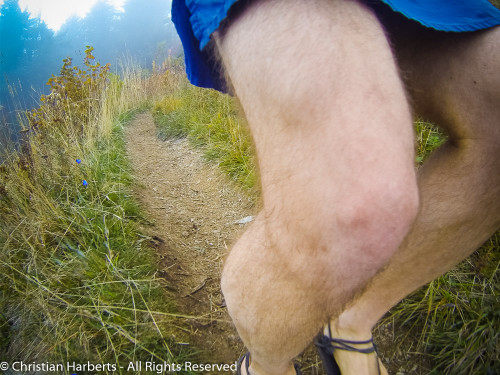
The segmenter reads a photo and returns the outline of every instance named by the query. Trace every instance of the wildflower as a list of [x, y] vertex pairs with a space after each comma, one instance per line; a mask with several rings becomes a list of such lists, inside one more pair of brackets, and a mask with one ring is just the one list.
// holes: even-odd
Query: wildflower
[[76, 159], [76, 163], [79, 164], [81, 163], [81, 159]]
[[88, 186], [88, 182], [85, 180], [83, 180], [82, 185], [86, 187]]

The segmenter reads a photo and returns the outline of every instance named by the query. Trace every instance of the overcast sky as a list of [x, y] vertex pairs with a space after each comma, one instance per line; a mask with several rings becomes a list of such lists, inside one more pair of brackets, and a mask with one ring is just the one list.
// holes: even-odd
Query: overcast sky
[[[22, 10], [27, 9], [34, 17], [39, 16], [46, 23], [48, 27], [56, 31], [60, 28], [67, 18], [73, 15], [77, 15], [80, 17], [84, 17], [98, 0], [19, 0], [19, 3]], [[105, 0], [110, 4], [114, 5], [119, 10], [125, 1], [126, 0]], [[0, 7], [3, 2], [5, 0], [0, 0]]]

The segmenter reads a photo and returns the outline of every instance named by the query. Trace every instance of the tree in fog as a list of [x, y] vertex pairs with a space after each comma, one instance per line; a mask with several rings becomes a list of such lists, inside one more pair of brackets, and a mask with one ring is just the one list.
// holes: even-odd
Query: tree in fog
[[[29, 12], [20, 10], [17, 0], [6, 0], [0, 9], [0, 71], [1, 75], [0, 88], [0, 102], [2, 106], [13, 108], [14, 100], [28, 106], [33, 105], [33, 97], [37, 96], [36, 91], [42, 90], [47, 76], [52, 69], [51, 59], [49, 55], [52, 49], [54, 33], [38, 18], [30, 18]], [[19, 95], [15, 98], [10, 97], [12, 90]]]
[[70, 56], [72, 57], [83, 56], [86, 44], [87, 44], [85, 21], [77, 16], [72, 16], [64, 23], [56, 34], [57, 52], [57, 58], [59, 62], [64, 58]]
[[119, 44], [123, 47], [123, 52], [136, 58], [140, 64], [145, 64], [150, 67], [153, 59], [165, 57], [167, 56], [156, 56], [159, 54], [165, 54], [165, 49], [168, 49], [177, 39], [176, 33], [170, 18], [170, 12], [171, 2], [164, 0], [127, 0], [124, 5], [124, 11], [117, 26]]
[[95, 49], [95, 56], [104, 64], [108, 63], [113, 63], [120, 51], [117, 45], [117, 36], [116, 25], [118, 21], [118, 11], [112, 6], [104, 2], [98, 2], [93, 6], [91, 10], [83, 20], [83, 28], [85, 35], [85, 45], [92, 45]]
[[35, 89], [40, 89], [58, 65], [53, 56], [55, 47], [54, 32], [48, 28], [46, 24], [38, 18], [36, 18], [31, 20], [30, 27], [31, 35], [30, 39], [26, 42], [26, 53], [28, 54], [26, 63], [27, 71], [24, 72], [23, 76], [26, 81], [31, 81]]
[[15, 71], [21, 65], [24, 56], [25, 42], [29, 38], [28, 31], [30, 26], [29, 13], [21, 11], [17, 0], [6, 0], [0, 9], [0, 35], [1, 39], [0, 50], [0, 61], [2, 73]]
[[102, 1], [95, 4], [86, 17], [82, 19], [74, 17], [67, 21], [56, 35], [56, 42], [61, 48], [57, 51], [66, 50], [66, 55], [77, 56], [84, 50], [86, 45], [92, 45], [95, 49], [96, 58], [102, 63], [110, 63], [116, 67], [117, 62], [124, 57], [129, 57], [144, 67], [149, 68], [153, 59], [161, 60], [167, 56], [169, 49], [176, 48], [180, 43], [170, 18], [170, 12], [171, 2], [167, 0], [127, 0], [123, 7], [123, 11], [118, 11], [110, 5]]
[[[95, 49], [95, 56], [102, 64], [111, 63], [116, 70], [118, 60], [125, 56], [140, 64], [145, 68], [150, 68], [153, 58], [160, 63], [172, 49], [175, 56], [180, 49], [180, 43], [170, 18], [171, 0], [126, 0], [122, 11], [116, 9], [103, 0], [97, 2], [85, 18], [71, 17], [55, 35], [38, 17], [31, 17], [27, 11], [22, 11], [17, 0], [5, 0], [0, 9], [0, 105], [9, 110], [28, 108], [34, 106], [41, 93], [46, 93], [47, 88], [45, 84], [52, 74], [57, 75], [61, 68], [63, 59], [69, 56], [74, 59], [74, 63], [80, 65], [87, 45], [92, 45]], [[19, 96], [13, 100], [9, 94], [8, 81], [16, 90]]]

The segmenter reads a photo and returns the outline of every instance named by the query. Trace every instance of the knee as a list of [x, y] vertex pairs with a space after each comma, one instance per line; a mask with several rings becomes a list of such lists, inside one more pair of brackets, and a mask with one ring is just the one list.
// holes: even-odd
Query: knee
[[419, 196], [415, 176], [407, 178], [400, 178], [389, 176], [384, 180], [361, 182], [340, 197], [326, 194], [319, 194], [316, 202], [311, 197], [294, 209], [295, 216], [289, 214], [287, 218], [274, 218], [268, 225], [274, 229], [269, 230], [271, 239], [275, 233], [276, 242], [282, 243], [274, 247], [283, 249], [286, 258], [300, 270], [303, 263], [314, 268], [315, 261], [319, 268], [334, 266], [347, 266], [362, 272], [368, 268], [374, 271], [385, 265], [404, 239], [416, 217], [419, 207]]
[[341, 231], [351, 244], [350, 248], [353, 249], [353, 255], [370, 260], [380, 266], [384, 265], [395, 252], [407, 234], [416, 217], [419, 207], [419, 195], [416, 180], [395, 182], [390, 180], [385, 183], [373, 183], [357, 196], [352, 197], [352, 200], [347, 200], [340, 205], [336, 221]]

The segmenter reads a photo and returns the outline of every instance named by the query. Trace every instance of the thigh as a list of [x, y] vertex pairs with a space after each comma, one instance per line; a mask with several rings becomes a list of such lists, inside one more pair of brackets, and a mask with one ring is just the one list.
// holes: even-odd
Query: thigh
[[258, 153], [264, 205], [261, 217], [267, 219], [267, 240], [277, 252], [281, 251], [287, 267], [307, 279], [304, 285], [317, 286], [321, 291], [334, 285], [355, 290], [363, 285], [393, 253], [406, 233], [416, 211], [417, 196], [414, 169], [413, 137], [410, 112], [392, 53], [381, 26], [371, 11], [356, 1], [333, 0], [329, 1], [274, 0], [270, 1], [254, 1], [216, 37], [223, 63], [250, 125]]
[[[370, 11], [355, 1], [285, 1], [254, 1], [249, 5], [255, 10], [248, 10], [232, 22], [225, 33], [218, 36], [220, 53], [230, 79], [252, 129], [258, 152], [263, 186], [270, 195], [277, 184], [284, 188], [283, 179], [306, 180], [329, 176], [331, 180], [344, 182], [336, 185], [331, 193], [347, 196], [352, 195], [352, 188], [365, 189], [368, 182], [374, 190], [381, 169], [390, 174], [405, 171], [413, 164], [411, 118], [407, 102], [387, 40], [377, 20]], [[298, 166], [312, 166], [314, 170], [302, 168], [304, 175], [296, 176]]]
[[416, 25], [411, 25], [405, 29], [390, 29], [399, 63], [416, 114], [439, 125], [446, 130], [452, 141], [467, 140], [475, 140], [482, 142], [500, 141], [500, 26], [486, 30], [469, 33], [445, 33], [427, 29]]

